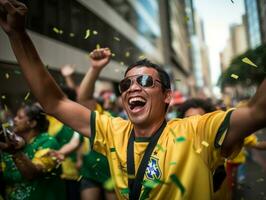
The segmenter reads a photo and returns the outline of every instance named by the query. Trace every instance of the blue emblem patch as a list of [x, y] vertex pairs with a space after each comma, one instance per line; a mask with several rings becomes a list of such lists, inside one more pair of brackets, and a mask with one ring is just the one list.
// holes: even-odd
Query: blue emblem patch
[[150, 160], [146, 169], [145, 174], [148, 180], [149, 179], [151, 180], [160, 179], [161, 175], [161, 171], [159, 167], [158, 161], [159, 160], [153, 157], [150, 157]]

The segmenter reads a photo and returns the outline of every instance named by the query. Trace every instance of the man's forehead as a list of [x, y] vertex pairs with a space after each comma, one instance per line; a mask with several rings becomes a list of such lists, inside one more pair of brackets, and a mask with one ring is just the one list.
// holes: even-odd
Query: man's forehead
[[150, 67], [142, 66], [139, 66], [135, 67], [129, 70], [125, 76], [126, 77], [138, 75], [144, 75], [142, 74], [151, 75], [154, 77], [158, 77], [158, 73], [156, 69]]

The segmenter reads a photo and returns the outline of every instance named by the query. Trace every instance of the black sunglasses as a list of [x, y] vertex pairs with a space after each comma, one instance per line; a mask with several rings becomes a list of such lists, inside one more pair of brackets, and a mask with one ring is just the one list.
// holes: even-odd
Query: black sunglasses
[[119, 91], [122, 93], [128, 90], [133, 83], [134, 82], [133, 79], [135, 79], [138, 85], [145, 88], [149, 87], [153, 87], [155, 83], [155, 81], [160, 82], [158, 83], [162, 84], [161, 81], [155, 79], [154, 80], [152, 76], [148, 75], [135, 75], [126, 78], [121, 81], [120, 80], [119, 87]]

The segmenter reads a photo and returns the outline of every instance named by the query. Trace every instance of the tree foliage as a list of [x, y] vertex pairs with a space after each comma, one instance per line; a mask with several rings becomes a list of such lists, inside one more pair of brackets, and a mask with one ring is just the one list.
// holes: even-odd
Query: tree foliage
[[[266, 45], [262, 45], [253, 50], [249, 50], [241, 55], [238, 56], [232, 60], [230, 65], [225, 72], [223, 72], [219, 79], [219, 80], [218, 84], [222, 87], [220, 88], [223, 89], [227, 86], [233, 86], [240, 85], [244, 87], [247, 87], [257, 85], [262, 82], [262, 81], [265, 77], [266, 67]], [[246, 57], [247, 58], [257, 65], [257, 67], [255, 67], [243, 62], [242, 59]], [[239, 78], [235, 79], [230, 76], [234, 74], [238, 76], [238, 77]]]

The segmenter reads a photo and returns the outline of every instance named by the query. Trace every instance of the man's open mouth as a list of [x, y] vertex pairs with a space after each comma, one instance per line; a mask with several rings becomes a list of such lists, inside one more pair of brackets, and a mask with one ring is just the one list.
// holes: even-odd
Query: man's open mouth
[[128, 102], [129, 106], [130, 109], [133, 110], [137, 108], [141, 108], [145, 106], [146, 102], [146, 100], [141, 97], [134, 97], [130, 98]]

